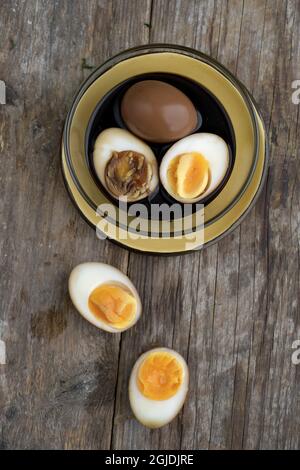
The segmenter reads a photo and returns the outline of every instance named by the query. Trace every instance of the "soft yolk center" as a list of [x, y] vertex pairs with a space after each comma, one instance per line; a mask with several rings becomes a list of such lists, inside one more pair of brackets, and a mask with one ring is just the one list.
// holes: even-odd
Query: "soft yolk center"
[[177, 359], [171, 354], [167, 352], [156, 352], [149, 354], [142, 363], [138, 371], [137, 383], [140, 391], [143, 395], [153, 400], [165, 400], [175, 395], [183, 381], [183, 368]]
[[88, 306], [92, 313], [98, 318], [116, 328], [121, 328], [129, 324], [136, 314], [137, 304], [135, 297], [123, 286], [111, 284], [104, 284], [95, 288], [91, 293], [88, 300]]
[[206, 188], [209, 182], [209, 165], [206, 159], [201, 154], [194, 152], [179, 155], [172, 160], [168, 169], [168, 179], [172, 189], [178, 195], [183, 198], [194, 198], [202, 194]]

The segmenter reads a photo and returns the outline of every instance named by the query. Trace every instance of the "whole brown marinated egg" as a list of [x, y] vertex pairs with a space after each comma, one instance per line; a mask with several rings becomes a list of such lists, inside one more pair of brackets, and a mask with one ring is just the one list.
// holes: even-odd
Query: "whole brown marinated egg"
[[179, 139], [191, 133], [196, 129], [198, 120], [196, 110], [190, 99], [181, 91], [168, 83], [156, 80], [144, 80], [136, 83], [127, 90], [124, 95], [121, 104], [121, 115], [124, 122], [130, 131], [141, 138], [148, 141], [158, 143], [168, 143]]

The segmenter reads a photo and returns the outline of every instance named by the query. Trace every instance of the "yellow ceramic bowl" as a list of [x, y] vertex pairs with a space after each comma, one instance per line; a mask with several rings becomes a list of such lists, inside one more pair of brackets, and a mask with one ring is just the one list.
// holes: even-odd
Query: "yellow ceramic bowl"
[[[95, 71], [82, 86], [75, 98], [67, 118], [64, 131], [62, 157], [64, 178], [70, 195], [84, 217], [94, 226], [100, 223], [101, 231], [124, 246], [144, 252], [161, 253], [177, 253], [189, 251], [201, 245], [215, 241], [238, 223], [253, 201], [262, 181], [266, 166], [265, 133], [263, 124], [246, 90], [227, 70], [208, 57], [196, 51], [178, 46], [155, 45], [128, 50], [109, 60]], [[85, 137], [87, 126], [97, 105], [110, 90], [130, 77], [153, 72], [170, 73], [188, 78], [206, 88], [222, 105], [231, 121], [235, 138], [236, 152], [234, 165], [228, 181], [219, 194], [205, 206], [204, 217], [204, 232], [195, 214], [185, 217], [182, 222], [191, 227], [190, 233], [183, 237], [176, 229], [177, 225], [173, 223], [170, 236], [162, 236], [161, 224], [157, 221], [150, 224], [156, 235], [150, 235], [147, 230], [142, 231], [138, 239], [127, 236], [130, 232], [130, 218], [125, 220], [121, 210], [117, 209], [114, 217], [108, 217], [103, 221], [104, 214], [95, 212], [99, 205], [110, 203], [93, 178], [85, 154]]]

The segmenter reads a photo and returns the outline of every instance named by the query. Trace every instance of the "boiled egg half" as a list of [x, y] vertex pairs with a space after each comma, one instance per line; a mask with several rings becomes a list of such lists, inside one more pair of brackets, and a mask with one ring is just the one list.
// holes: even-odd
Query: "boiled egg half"
[[154, 153], [148, 145], [125, 129], [117, 128], [109, 128], [100, 133], [96, 140], [93, 155], [94, 166], [96, 173], [102, 184], [111, 195], [119, 200], [136, 201], [144, 198], [150, 195], [155, 190], [158, 185], [158, 173], [157, 162]]
[[72, 302], [81, 315], [87, 320], [99, 328], [111, 333], [116, 333], [121, 332], [133, 326], [137, 321], [141, 314], [141, 302], [137, 291], [128, 277], [117, 269], [107, 264], [94, 262], [88, 262], [76, 266], [72, 271], [69, 278], [69, 291]]
[[132, 410], [136, 418], [144, 425], [151, 428], [159, 428], [169, 423], [180, 411], [184, 403], [188, 389], [189, 379], [189, 374], [187, 365], [182, 356], [172, 349], [164, 348], [155, 348], [145, 353], [138, 359], [133, 368], [129, 383], [129, 397]]
[[197, 133], [186, 137], [178, 141], [167, 151], [162, 160], [160, 168], [160, 180], [167, 192], [175, 199], [181, 202], [188, 203], [197, 202], [206, 197], [220, 185], [227, 171], [229, 164], [229, 150], [225, 141], [220, 137], [214, 134], [206, 133]]

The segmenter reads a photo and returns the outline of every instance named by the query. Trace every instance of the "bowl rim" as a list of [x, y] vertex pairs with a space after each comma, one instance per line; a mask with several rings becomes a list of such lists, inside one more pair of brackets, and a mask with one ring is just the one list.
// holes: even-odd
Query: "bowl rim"
[[[246, 87], [225, 67], [213, 58], [202, 52], [189, 47], [174, 44], [160, 43], [154, 43], [134, 47], [122, 51], [109, 58], [97, 67], [82, 83], [74, 96], [66, 118], [63, 133], [63, 144], [66, 157], [66, 161], [72, 178], [79, 192], [92, 209], [96, 210], [96, 206], [82, 187], [73, 167], [70, 153], [69, 136], [72, 120], [78, 104], [88, 89], [102, 74], [110, 69], [120, 62], [137, 56], [156, 53], [171, 52], [186, 55], [189, 57], [200, 60], [215, 69], [228, 79], [241, 95], [247, 108], [253, 126], [254, 148], [254, 156], [248, 177], [241, 189], [227, 207], [208, 221], [204, 223], [204, 228], [212, 224], [224, 216], [239, 200], [246, 190], [254, 174], [258, 158], [259, 143], [260, 139], [257, 121], [255, 115], [252, 104], [254, 101]], [[111, 221], [119, 227], [119, 220]], [[171, 232], [171, 236], [177, 236], [176, 232]], [[151, 235], [149, 233], [145, 233], [146, 237]], [[196, 231], [199, 227], [193, 227]], [[95, 108], [97, 107], [98, 103], [96, 103]], [[263, 122], [264, 130], [265, 126]]]
[[[217, 243], [235, 230], [243, 221], [256, 203], [263, 189], [268, 173], [269, 147], [267, 138], [265, 142], [264, 154], [265, 154], [263, 171], [258, 188], [249, 205], [236, 221], [229, 227], [220, 234], [207, 242], [204, 243], [200, 249], [184, 250], [183, 251], [157, 252], [137, 249], [125, 245], [118, 240], [113, 238], [108, 238], [109, 241], [118, 246], [138, 254], [150, 256], [155, 256], [159, 255], [165, 257], [177, 256], [182, 255], [186, 255], [197, 252], [214, 244]], [[63, 182], [72, 204], [80, 215], [91, 228], [95, 231], [95, 226], [79, 206], [76, 199], [69, 186], [67, 180], [63, 167], [63, 161], [61, 158], [61, 171]], [[262, 119], [262, 125], [266, 136], [266, 128]], [[257, 112], [261, 118], [261, 115], [257, 109]], [[253, 103], [255, 107], [255, 99]]]

